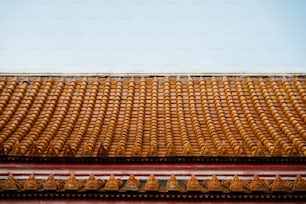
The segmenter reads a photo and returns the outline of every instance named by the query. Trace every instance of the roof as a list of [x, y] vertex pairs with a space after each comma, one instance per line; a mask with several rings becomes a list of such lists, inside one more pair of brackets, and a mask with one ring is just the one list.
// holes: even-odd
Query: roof
[[6, 200], [23, 199], [56, 199], [117, 200], [146, 200], [225, 201], [258, 200], [303, 202], [305, 198], [306, 122], [306, 83], [305, 76], [176, 76], [95, 76], [40, 76], [7, 76], [0, 79], [0, 196]]
[[119, 157], [214, 156], [246, 156], [250, 157], [259, 156], [265, 156], [302, 157], [306, 156], [306, 81], [304, 76], [294, 77], [244, 77], [240, 76], [232, 77], [173, 77], [151, 77], [3, 77], [0, 81], [0, 148], [2, 154], [26, 156]]

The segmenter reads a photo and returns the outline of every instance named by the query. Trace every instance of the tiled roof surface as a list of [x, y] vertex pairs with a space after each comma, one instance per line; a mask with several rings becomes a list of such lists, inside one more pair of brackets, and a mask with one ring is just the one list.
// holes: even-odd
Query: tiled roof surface
[[41, 77], [37, 78], [29, 77], [5, 77], [0, 80], [0, 154], [32, 156], [124, 156], [254, 156], [306, 156], [306, 81], [304, 76], [299, 77], [147, 77], [99, 78], [89, 77], [85, 78], [69, 77], [62, 78], [54, 77]]

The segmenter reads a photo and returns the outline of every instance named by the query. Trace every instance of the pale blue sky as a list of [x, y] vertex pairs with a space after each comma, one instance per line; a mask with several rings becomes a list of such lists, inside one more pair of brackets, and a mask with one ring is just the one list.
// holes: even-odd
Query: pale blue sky
[[209, 72], [306, 72], [306, 1], [302, 0], [85, 0], [0, 0], [0, 72], [95, 72], [113, 72], [117, 73], [132, 72], [154, 73]]

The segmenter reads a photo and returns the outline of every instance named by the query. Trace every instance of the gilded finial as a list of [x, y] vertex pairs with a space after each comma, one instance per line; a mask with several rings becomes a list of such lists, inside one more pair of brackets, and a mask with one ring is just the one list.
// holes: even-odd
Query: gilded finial
[[272, 191], [285, 191], [286, 189], [286, 188], [280, 176], [277, 174], [275, 177], [274, 181], [271, 188]]
[[115, 177], [114, 174], [111, 174], [105, 185], [105, 190], [110, 191], [118, 191], [120, 186], [119, 185], [118, 181]]
[[293, 191], [306, 191], [306, 185], [304, 180], [300, 174], [297, 174], [293, 187]]
[[166, 190], [169, 191], [180, 191], [181, 189], [181, 188], [178, 181], [175, 176], [176, 175], [172, 174], [167, 182], [166, 186]]
[[263, 191], [265, 190], [265, 186], [261, 179], [258, 177], [259, 176], [255, 174], [252, 181], [251, 182], [249, 186], [249, 189], [252, 191]]
[[55, 180], [53, 175], [51, 174], [44, 183], [43, 185], [43, 189], [46, 190], [57, 190], [57, 184]]
[[14, 177], [13, 174], [10, 173], [8, 176], [8, 177], [2, 184], [3, 189], [6, 190], [17, 190], [18, 188], [17, 182]]
[[95, 178], [94, 174], [90, 174], [88, 179], [86, 181], [84, 187], [87, 190], [96, 190], [100, 188], [101, 184], [101, 182], [100, 182]]
[[212, 175], [212, 176], [211, 180], [209, 180], [207, 185], [208, 191], [222, 191], [222, 187], [219, 180], [218, 179], [216, 175]]
[[34, 173], [30, 174], [29, 178], [25, 181], [24, 186], [24, 190], [38, 190], [39, 186], [38, 187], [38, 182], [36, 181]]
[[133, 174], [131, 174], [125, 185], [125, 189], [128, 191], [138, 191], [140, 186], [140, 181], [138, 179], [137, 180]]
[[70, 179], [66, 180], [64, 187], [65, 190], [78, 190], [79, 188], [78, 181], [76, 179], [75, 175], [72, 173], [71, 173], [69, 178]]
[[146, 183], [144, 189], [146, 191], [158, 191], [159, 187], [159, 183], [158, 181], [152, 173], [149, 177], [149, 178]]
[[192, 175], [190, 179], [190, 181], [189, 179], [186, 183], [186, 187], [187, 191], [201, 191], [202, 188], [200, 184], [195, 175]]
[[235, 174], [229, 188], [231, 190], [229, 191], [236, 192], [240, 192], [244, 191], [243, 187], [238, 176], [236, 175]]

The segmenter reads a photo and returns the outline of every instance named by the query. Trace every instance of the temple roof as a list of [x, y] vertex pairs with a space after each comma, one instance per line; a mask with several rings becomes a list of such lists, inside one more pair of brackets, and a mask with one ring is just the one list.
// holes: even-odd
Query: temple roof
[[294, 77], [247, 77], [243, 76], [227, 77], [173, 77], [148, 77], [3, 77], [0, 81], [0, 146], [1, 154], [25, 156], [116, 157], [217, 156], [244, 156], [253, 157], [260, 156], [269, 157], [288, 156], [302, 157], [306, 156], [306, 81], [304, 76]]

